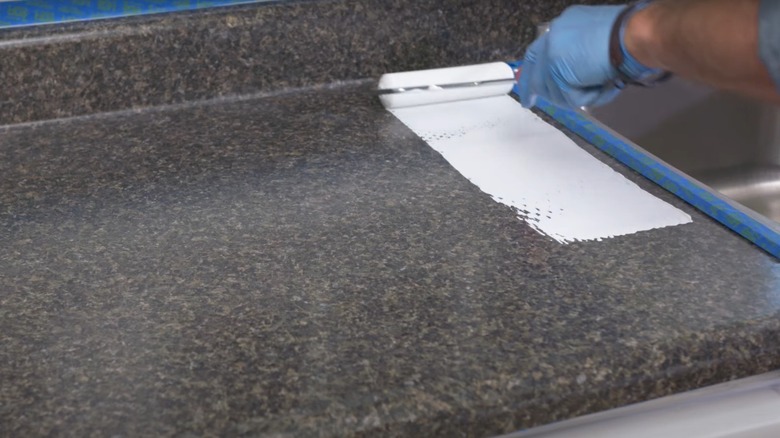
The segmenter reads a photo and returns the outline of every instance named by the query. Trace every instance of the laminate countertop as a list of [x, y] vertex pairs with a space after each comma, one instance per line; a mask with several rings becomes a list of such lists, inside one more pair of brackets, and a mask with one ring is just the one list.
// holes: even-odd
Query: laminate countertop
[[239, 99], [227, 99], [8, 126], [0, 134], [0, 383], [0, 428], [8, 435], [214, 436], [489, 435], [533, 426], [778, 368], [780, 267], [770, 256], [578, 139], [578, 143], [648, 191], [691, 214], [694, 223], [593, 242], [561, 245], [535, 232], [510, 210], [480, 191], [380, 105], [367, 81]]
[[593, 242], [559, 244], [541, 235], [471, 183], [380, 105], [372, 89], [380, 72], [517, 58], [533, 38], [535, 24], [559, 13], [567, 3], [506, 0], [325, 0], [270, 3], [197, 12], [0, 32], [0, 192], [0, 436], [487, 436], [531, 427], [780, 368], [780, 263], [748, 242], [577, 138], [575, 142], [647, 191], [692, 215], [693, 223]]

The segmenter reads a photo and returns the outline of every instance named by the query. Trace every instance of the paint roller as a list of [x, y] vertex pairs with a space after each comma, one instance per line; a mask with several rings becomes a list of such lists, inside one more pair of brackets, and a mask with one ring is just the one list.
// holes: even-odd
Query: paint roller
[[381, 102], [387, 109], [391, 109], [488, 97], [508, 94], [512, 89], [520, 73], [520, 69], [516, 69], [504, 62], [494, 62], [492, 63], [385, 74], [380, 79], [378, 85], [378, 92]]
[[[378, 82], [378, 93], [384, 108], [391, 109], [504, 95], [512, 90], [521, 72], [521, 68], [501, 62], [454, 67], [384, 74]], [[537, 37], [550, 30], [550, 22], [543, 22], [537, 25]]]

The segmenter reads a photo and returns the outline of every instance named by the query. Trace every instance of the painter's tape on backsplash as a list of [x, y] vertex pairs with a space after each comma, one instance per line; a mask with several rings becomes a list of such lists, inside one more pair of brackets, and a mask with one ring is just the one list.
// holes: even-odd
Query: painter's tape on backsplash
[[390, 110], [393, 114], [423, 139], [469, 180], [497, 201], [515, 209], [519, 218], [541, 233], [561, 243], [590, 240], [596, 240], [692, 222], [689, 215], [648, 193], [579, 147], [569, 138], [508, 96], [486, 98]]
[[77, 21], [108, 18], [155, 13], [200, 9], [209, 7], [259, 2], [264, 0], [119, 0], [25, 0], [25, 1], [0, 2], [0, 27], [15, 27], [51, 23]]

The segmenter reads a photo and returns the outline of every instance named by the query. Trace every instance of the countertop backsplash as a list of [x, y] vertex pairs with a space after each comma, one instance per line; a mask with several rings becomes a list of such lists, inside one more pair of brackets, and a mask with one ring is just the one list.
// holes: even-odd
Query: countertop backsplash
[[375, 79], [387, 72], [519, 59], [536, 34], [536, 24], [552, 19], [572, 2], [523, 0], [322, 0], [261, 3], [177, 13], [0, 30], [0, 125], [240, 95], [272, 92], [289, 88], [322, 85], [340, 81]]

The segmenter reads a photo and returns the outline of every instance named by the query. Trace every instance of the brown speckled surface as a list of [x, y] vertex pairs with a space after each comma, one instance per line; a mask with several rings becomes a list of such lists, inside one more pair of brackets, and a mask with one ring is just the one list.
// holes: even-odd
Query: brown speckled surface
[[506, 432], [776, 368], [778, 364], [778, 265], [769, 256], [650, 184], [628, 174], [645, 188], [691, 213], [695, 223], [596, 242], [561, 245], [543, 238], [470, 183], [380, 106], [366, 84], [344, 88], [59, 121], [8, 128], [0, 136], [0, 240], [4, 249], [0, 261], [0, 423], [5, 435], [223, 436], [236, 434], [282, 436], [406, 435], [477, 436]]
[[536, 1], [496, 0], [311, 0], [220, 8], [192, 13], [167, 14], [35, 28], [0, 30], [0, 124], [53, 118], [282, 89], [351, 79], [376, 78], [387, 72], [517, 59], [535, 35], [535, 24], [549, 19], [572, 2], [564, 0]]
[[[375, 0], [299, 1], [214, 9], [210, 11], [73, 24], [67, 26], [0, 32], [4, 44], [0, 49], [0, 123], [44, 119], [207, 98], [317, 84], [337, 80], [376, 77], [394, 68], [402, 70], [516, 58], [535, 31], [528, 12], [539, 13], [540, 7], [518, 7], [514, 0], [425, 0], [416, 2]], [[47, 40], [29, 45], [36, 38]]]
[[[488, 436], [776, 369], [780, 363], [780, 265], [768, 255], [578, 140], [585, 148], [648, 190], [693, 215], [694, 223], [596, 242], [560, 245], [542, 237], [470, 183], [377, 103], [370, 82], [294, 91], [283, 87], [375, 76], [396, 63], [411, 67], [454, 64], [512, 53], [529, 38], [528, 24], [562, 9], [561, 1], [532, 6], [496, 0], [481, 2], [413, 2], [443, 12], [401, 20], [414, 12], [406, 2], [322, 1], [78, 25], [4, 33], [6, 41], [25, 40], [0, 47], [0, 78], [22, 88], [2, 91], [2, 121], [23, 121], [224, 95], [282, 90], [273, 94], [7, 126], [0, 133], [0, 436]], [[488, 16], [527, 24], [481, 39], [467, 30]], [[344, 29], [347, 22], [355, 32], [293, 41], [290, 28]], [[307, 54], [329, 67], [297, 75], [295, 54]], [[361, 51], [359, 47], [375, 47], [389, 35], [399, 35], [392, 52]], [[214, 66], [242, 65], [247, 53], [264, 54], [245, 68], [218, 69]], [[320, 51], [310, 48], [316, 41], [333, 41]], [[375, 23], [404, 27], [392, 33]], [[264, 34], [268, 45], [248, 45]], [[505, 38], [518, 34], [517, 46]]]

